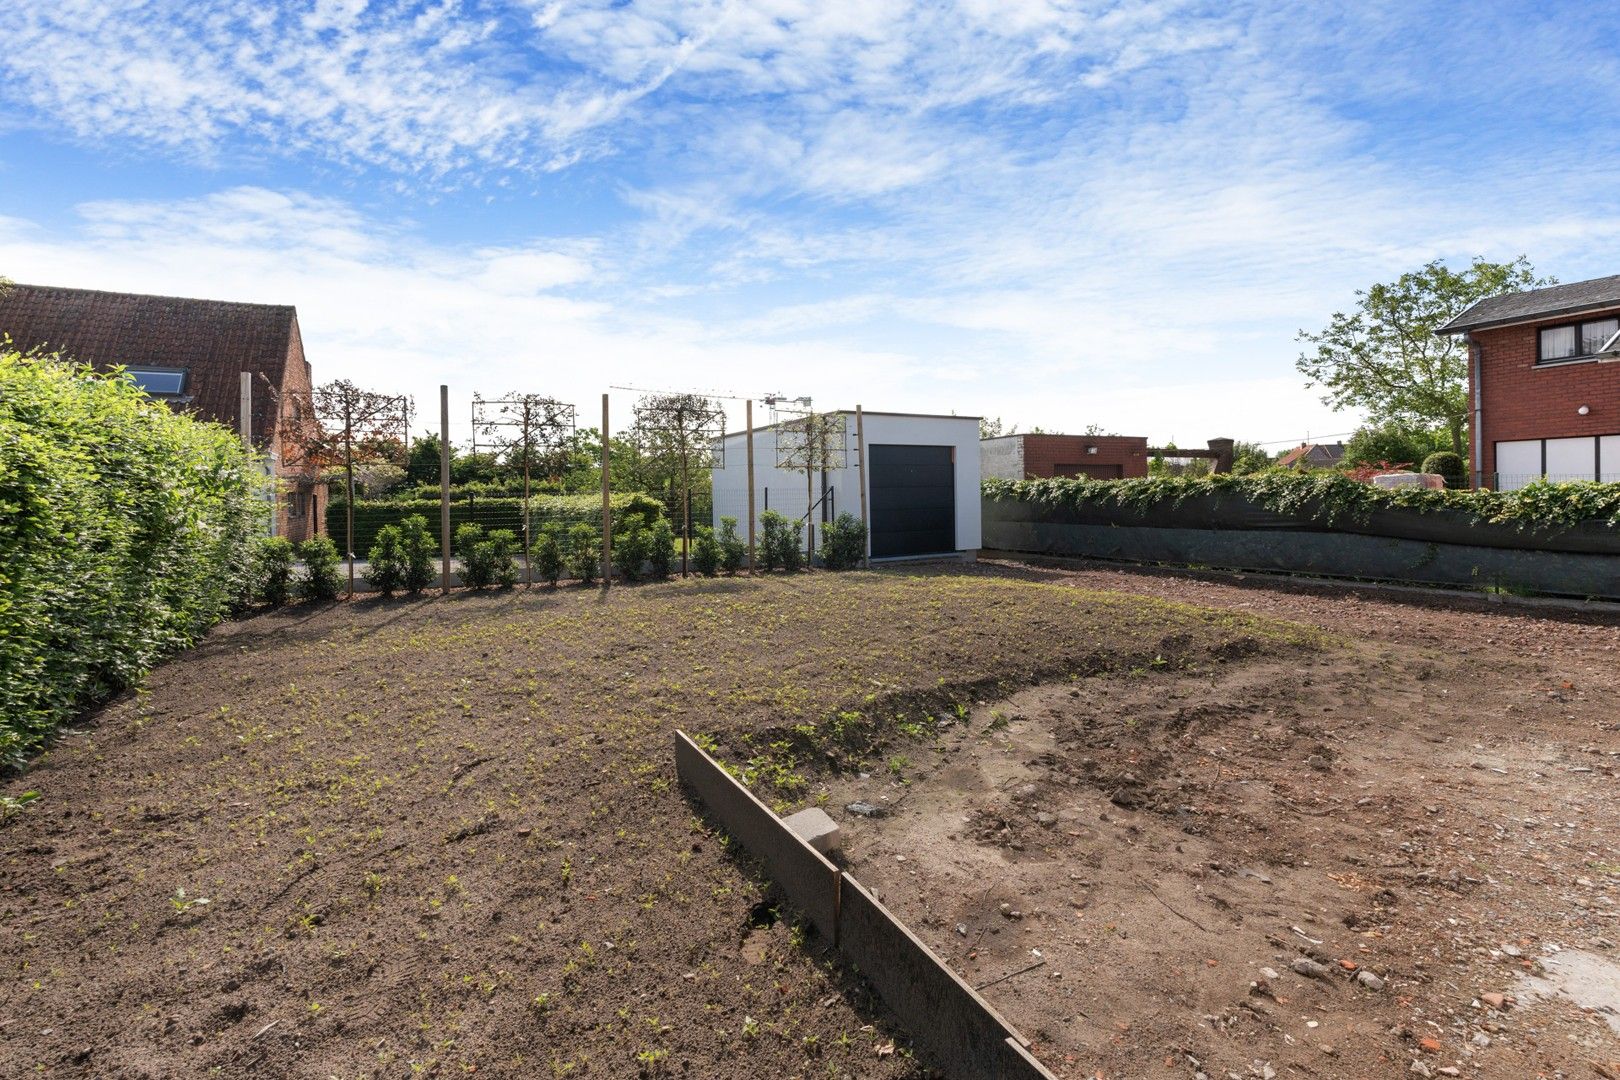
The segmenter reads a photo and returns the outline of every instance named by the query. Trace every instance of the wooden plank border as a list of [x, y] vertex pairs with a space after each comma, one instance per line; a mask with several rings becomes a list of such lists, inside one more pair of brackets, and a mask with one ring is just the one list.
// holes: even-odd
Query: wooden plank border
[[700, 799], [721, 826], [762, 862], [790, 901], [861, 972], [925, 1054], [949, 1076], [961, 1080], [1057, 1080], [1031, 1053], [1026, 1039], [866, 889], [799, 838], [768, 807], [683, 732], [675, 732], [676, 774]]

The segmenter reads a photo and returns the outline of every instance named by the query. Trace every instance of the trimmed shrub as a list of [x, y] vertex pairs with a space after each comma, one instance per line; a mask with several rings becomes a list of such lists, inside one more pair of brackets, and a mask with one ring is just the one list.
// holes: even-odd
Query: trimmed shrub
[[761, 515], [762, 537], [759, 552], [764, 569], [769, 570], [781, 569], [793, 572], [801, 567], [803, 559], [798, 522], [774, 510], [767, 510]]
[[649, 530], [636, 520], [630, 524], [622, 531], [615, 531], [613, 538], [613, 562], [626, 582], [639, 579], [652, 547], [652, 537]]
[[254, 575], [254, 597], [262, 602], [276, 607], [285, 604], [293, 597], [292, 580], [295, 555], [293, 545], [284, 537], [260, 537], [256, 545]]
[[727, 575], [733, 575], [743, 566], [747, 555], [747, 545], [738, 534], [738, 521], [735, 517], [723, 516], [721, 520], [721, 527], [718, 538], [721, 551], [720, 566]]
[[298, 553], [305, 565], [305, 574], [299, 585], [299, 595], [306, 599], [317, 601], [334, 601], [343, 589], [344, 583], [339, 571], [340, 559], [336, 546], [329, 537], [317, 536], [309, 539], [298, 545]]
[[407, 592], [415, 594], [432, 584], [435, 576], [434, 563], [438, 554], [438, 546], [428, 529], [427, 519], [419, 514], [407, 518], [400, 524], [401, 546], [405, 566], [404, 585]]
[[78, 711], [134, 683], [162, 659], [189, 645], [250, 594], [268, 481], [235, 432], [173, 411], [122, 375], [104, 374], [56, 357], [27, 356], [6, 347], [0, 337], [0, 762], [17, 762]]
[[721, 547], [715, 536], [713, 529], [708, 526], [694, 526], [694, 537], [691, 555], [691, 563], [694, 569], [706, 577], [716, 576], [721, 560]]
[[396, 525], [388, 525], [378, 531], [376, 540], [370, 549], [367, 557], [370, 568], [367, 576], [372, 585], [386, 597], [403, 589], [406, 573], [406, 567], [400, 528]]
[[460, 553], [462, 585], [476, 589], [486, 588], [495, 583], [495, 551], [489, 540], [485, 538], [483, 527], [475, 523], [463, 523], [454, 533], [453, 550]]
[[[410, 516], [419, 515], [432, 522], [436, 535], [441, 507], [436, 496], [429, 499], [356, 500], [354, 518], [354, 551], [366, 552], [375, 541], [378, 530], [389, 524], [401, 524]], [[588, 523], [601, 530], [601, 499], [599, 494], [571, 496], [537, 495], [530, 499], [531, 536], [549, 522], [569, 527], [576, 523]], [[487, 529], [521, 527], [523, 513], [521, 498], [480, 496], [470, 502], [464, 497], [454, 498], [449, 509], [452, 532], [469, 520]], [[637, 519], [647, 528], [665, 512], [661, 501], [640, 492], [612, 495], [611, 501], [615, 533]], [[327, 531], [340, 546], [345, 540], [347, 505], [340, 494], [326, 505]], [[453, 542], [452, 554], [462, 554]]]
[[539, 578], [555, 587], [563, 571], [565, 562], [563, 541], [560, 526], [549, 524], [541, 528], [531, 549], [531, 556], [536, 573]]
[[595, 581], [599, 572], [602, 554], [602, 540], [600, 532], [588, 524], [580, 523], [573, 526], [569, 533], [569, 568], [583, 585], [590, 585]]
[[1422, 462], [1421, 472], [1438, 474], [1445, 478], [1447, 488], [1458, 489], [1466, 487], [1468, 478], [1466, 465], [1460, 456], [1450, 450], [1429, 454]]
[[1590, 522], [1620, 527], [1620, 484], [1589, 481], [1554, 482], [1541, 479], [1509, 492], [1478, 490], [1383, 489], [1358, 482], [1338, 472], [1322, 470], [1302, 474], [1275, 471], [1245, 476], [1226, 474], [1194, 479], [1158, 478], [1098, 481], [1085, 479], [985, 480], [981, 491], [987, 499], [1021, 501], [1053, 508], [1088, 504], [1139, 509], [1176, 505], [1196, 496], [1237, 497], [1278, 514], [1302, 516], [1329, 525], [1342, 521], [1364, 521], [1374, 510], [1403, 509], [1418, 513], [1453, 513], [1470, 522], [1547, 531], [1564, 529]]
[[848, 512], [838, 515], [837, 519], [823, 526], [820, 555], [825, 567], [831, 570], [846, 570], [858, 566], [864, 557], [867, 531], [865, 524]]
[[675, 538], [672, 525], [667, 518], [660, 515], [647, 529], [650, 540], [648, 558], [652, 577], [659, 580], [666, 579], [672, 574], [675, 551]]
[[515, 556], [518, 546], [516, 533], [508, 528], [491, 530], [485, 543], [490, 549], [489, 559], [495, 584], [502, 588], [511, 588], [517, 583], [519, 572]]

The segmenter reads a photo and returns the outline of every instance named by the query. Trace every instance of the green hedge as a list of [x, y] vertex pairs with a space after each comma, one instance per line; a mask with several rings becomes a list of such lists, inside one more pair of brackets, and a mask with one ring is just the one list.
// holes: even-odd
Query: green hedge
[[253, 543], [266, 508], [264, 474], [228, 428], [182, 416], [148, 397], [125, 377], [104, 375], [53, 357], [31, 357], [0, 348], [0, 760], [17, 761], [78, 710], [138, 681], [159, 660], [191, 643], [242, 599], [253, 565]]
[[1192, 496], [1230, 493], [1276, 513], [1309, 517], [1328, 523], [1340, 520], [1360, 520], [1376, 509], [1400, 508], [1421, 512], [1454, 511], [1475, 522], [1528, 528], [1561, 529], [1592, 521], [1620, 527], [1620, 483], [1538, 481], [1511, 492], [1481, 490], [1381, 489], [1329, 470], [1301, 473], [1274, 471], [1248, 475], [1220, 474], [1204, 477], [1157, 477], [1123, 480], [1058, 479], [984, 481], [983, 493], [987, 498], [1025, 501], [1038, 505], [1061, 506], [1088, 503], [1140, 509], [1177, 504]]
[[[437, 538], [440, 519], [440, 501], [409, 499], [405, 500], [357, 500], [355, 504], [354, 550], [361, 559], [372, 548], [377, 532], [386, 525], [398, 524], [412, 515], [426, 516], [432, 534]], [[569, 526], [580, 522], [601, 528], [601, 495], [531, 496], [530, 507], [532, 526], [535, 531], [548, 522]], [[472, 522], [489, 529], [510, 529], [521, 534], [522, 498], [480, 497], [473, 500], [451, 501], [451, 535], [464, 523]], [[612, 495], [614, 527], [620, 529], [629, 516], [638, 516], [648, 524], [663, 513], [663, 503], [641, 492]], [[347, 504], [335, 499], [326, 506], [327, 532], [342, 550], [346, 533]]]

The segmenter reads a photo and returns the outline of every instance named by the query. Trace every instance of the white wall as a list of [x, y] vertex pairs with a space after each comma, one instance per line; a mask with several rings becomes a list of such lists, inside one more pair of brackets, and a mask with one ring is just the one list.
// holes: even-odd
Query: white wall
[[[981, 544], [979, 428], [977, 418], [919, 416], [867, 412], [863, 418], [866, 444], [953, 446], [955, 459], [956, 545], [960, 551], [976, 551]], [[803, 517], [808, 506], [806, 476], [776, 468], [777, 454], [774, 428], [761, 428], [754, 435], [756, 521], [767, 507], [797, 519]], [[730, 433], [725, 440], [725, 467], [712, 472], [715, 522], [725, 515], [739, 520], [739, 532], [746, 536], [747, 502], [747, 464], [744, 433]], [[848, 467], [828, 473], [833, 512], [861, 515], [860, 473], [857, 467], [855, 415], [847, 412], [849, 448]], [[818, 525], [822, 516], [818, 508], [813, 518]]]

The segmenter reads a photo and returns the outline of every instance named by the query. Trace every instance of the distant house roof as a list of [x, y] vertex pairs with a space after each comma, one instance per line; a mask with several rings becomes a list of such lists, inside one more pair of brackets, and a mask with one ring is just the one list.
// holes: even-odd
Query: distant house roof
[[293, 306], [232, 302], [17, 284], [0, 297], [0, 335], [9, 336], [15, 347], [55, 352], [102, 370], [118, 365], [151, 371], [150, 377], [136, 376], [154, 395], [233, 428], [239, 424], [240, 373], [246, 370], [255, 376], [253, 429], [258, 443], [269, 439], [279, 411], [264, 382], [277, 391], [283, 386], [288, 365], [303, 353]]
[[1345, 455], [1345, 444], [1339, 443], [1330, 444], [1304, 444], [1283, 454], [1277, 461], [1278, 466], [1288, 468], [1304, 465], [1314, 467], [1329, 467], [1339, 463]]
[[1437, 334], [1451, 334], [1520, 322], [1549, 319], [1620, 306], [1620, 275], [1606, 277], [1489, 297], [1477, 302], [1439, 328]]

